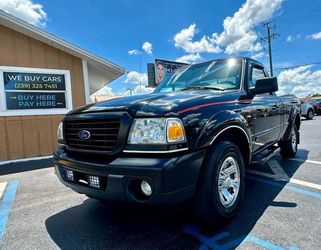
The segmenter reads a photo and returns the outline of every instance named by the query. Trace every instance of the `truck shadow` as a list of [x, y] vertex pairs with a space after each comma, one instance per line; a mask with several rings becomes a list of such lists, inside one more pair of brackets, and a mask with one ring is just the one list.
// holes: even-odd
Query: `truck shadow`
[[52, 216], [46, 220], [46, 226], [50, 236], [60, 249], [161, 249], [182, 249], [188, 247], [197, 249], [199, 242], [182, 231], [182, 225], [189, 220], [189, 216], [185, 214], [177, 216], [165, 214], [157, 208], [142, 206], [123, 204], [110, 204], [92, 199], [87, 199], [80, 205], [70, 208]]
[[[186, 225], [193, 225], [197, 224], [189, 212], [185, 210], [174, 212], [169, 208], [157, 208], [145, 206], [118, 204], [110, 204], [92, 199], [87, 199], [80, 205], [67, 209], [48, 218], [45, 223], [49, 235], [59, 248], [64, 249], [184, 249], [198, 249], [202, 243], [198, 238], [185, 231]], [[248, 236], [254, 226], [269, 207], [282, 207], [286, 209], [293, 209], [297, 205], [289, 200], [274, 201], [287, 182], [276, 182], [278, 185], [269, 185], [266, 178], [250, 175], [246, 180], [246, 190], [244, 200], [239, 212], [235, 218], [228, 224], [218, 229], [211, 229], [198, 226], [199, 233], [206, 238], [210, 238], [222, 232], [229, 232], [229, 237], [223, 241], [228, 241]], [[308, 151], [300, 149], [300, 161], [281, 160], [279, 156], [275, 158], [280, 164], [289, 177], [291, 178], [308, 157]], [[229, 247], [233, 249], [238, 246], [241, 242]], [[217, 241], [214, 246], [218, 246], [221, 242]], [[207, 244], [205, 246], [211, 248], [215, 248]], [[258, 172], [262, 168], [256, 168]]]

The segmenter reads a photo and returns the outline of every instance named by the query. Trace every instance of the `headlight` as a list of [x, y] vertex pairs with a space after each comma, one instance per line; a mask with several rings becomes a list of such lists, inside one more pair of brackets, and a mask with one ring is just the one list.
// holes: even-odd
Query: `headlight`
[[176, 118], [144, 118], [140, 119], [134, 119], [129, 135], [128, 140], [128, 144], [159, 144], [176, 143], [185, 142], [185, 134], [183, 125], [180, 119]]
[[60, 141], [64, 139], [63, 132], [63, 122], [60, 122], [57, 129], [57, 137], [58, 141]]

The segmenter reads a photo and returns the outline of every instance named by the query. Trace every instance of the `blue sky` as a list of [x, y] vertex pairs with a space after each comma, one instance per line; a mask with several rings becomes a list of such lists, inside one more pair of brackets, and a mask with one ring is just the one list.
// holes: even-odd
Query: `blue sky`
[[[157, 58], [175, 60], [187, 55], [192, 62], [203, 61], [226, 56], [239, 55], [253, 56], [268, 66], [267, 43], [260, 43], [260, 37], [266, 36], [266, 31], [261, 25], [268, 20], [274, 20], [278, 37], [272, 41], [274, 68], [281, 68], [321, 61], [321, 0], [315, 0], [248, 0], [244, 1], [234, 0], [190, 0], [180, 1], [114, 0], [97, 0], [93, 1], [85, 0], [77, 1], [21, 0], [25, 3], [25, 8], [31, 8], [38, 16], [31, 15], [29, 22], [33, 22], [47, 31], [124, 67], [133, 73], [124, 76], [110, 84], [111, 90], [114, 94], [123, 94], [127, 88], [137, 86], [137, 77], [140, 70], [140, 56], [142, 60], [142, 77], [145, 82], [146, 63], [152, 62]], [[321, 92], [321, 73], [319, 65], [295, 68], [283, 71], [280, 76], [280, 85], [281, 93], [294, 93], [301, 96], [311, 93], [312, 89]], [[17, 16], [22, 15], [8, 4], [17, 4], [18, 0], [3, 0], [0, 7]], [[129, 55], [129, 51], [134, 50], [141, 51], [140, 45], [148, 41], [152, 46], [152, 53], [146, 53], [143, 49], [141, 55], [137, 54]], [[276, 75], [281, 72], [277, 70]], [[29, 18], [24, 16], [20, 18]]]

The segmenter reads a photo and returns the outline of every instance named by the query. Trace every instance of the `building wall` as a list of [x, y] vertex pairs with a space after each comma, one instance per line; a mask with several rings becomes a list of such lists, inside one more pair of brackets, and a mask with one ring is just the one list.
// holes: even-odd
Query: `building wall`
[[[82, 60], [29, 37], [0, 25], [0, 65], [5, 66], [28, 67], [70, 70], [73, 106], [75, 108], [85, 104], [85, 97], [82, 64]], [[56, 145], [56, 129], [59, 122], [63, 116], [59, 115], [47, 115], [45, 116], [24, 116], [0, 117], [0, 160], [7, 160], [40, 156], [51, 155], [53, 150]]]

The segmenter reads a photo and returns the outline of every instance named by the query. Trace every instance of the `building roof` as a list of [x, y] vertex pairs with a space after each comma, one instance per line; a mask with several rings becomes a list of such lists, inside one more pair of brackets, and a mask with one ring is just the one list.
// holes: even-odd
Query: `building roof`
[[[108, 79], [109, 82], [117, 78], [125, 73], [125, 68], [122, 67], [94, 54], [83, 49], [75, 45], [53, 35], [41, 29], [18, 18], [13, 16], [2, 10], [0, 10], [0, 24], [23, 34], [31, 37], [42, 42], [65, 52], [81, 59], [85, 60], [90, 66], [94, 67], [98, 70], [106, 73], [105, 79]], [[100, 86], [95, 86], [94, 89], [98, 90]]]
[[113, 99], [123, 97], [121, 96], [113, 96], [101, 95], [97, 95], [93, 94], [95, 95], [91, 95], [91, 98], [94, 103], [104, 101], [111, 100]]

